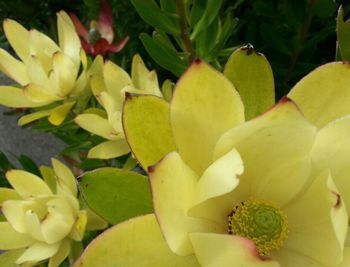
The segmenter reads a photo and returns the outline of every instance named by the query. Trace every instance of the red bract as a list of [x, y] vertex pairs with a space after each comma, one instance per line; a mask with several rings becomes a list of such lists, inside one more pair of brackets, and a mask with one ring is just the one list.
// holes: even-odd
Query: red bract
[[71, 13], [70, 12], [70, 16], [74, 24], [80, 38], [82, 46], [86, 53], [96, 56], [97, 55], [104, 55], [110, 52], [117, 52], [121, 51], [128, 41], [129, 37], [128, 36], [114, 43], [113, 44], [114, 34], [112, 26], [113, 22], [111, 10], [106, 0], [101, 0], [101, 5], [99, 17], [98, 21], [91, 21], [89, 30], [84, 26], [75, 14]]

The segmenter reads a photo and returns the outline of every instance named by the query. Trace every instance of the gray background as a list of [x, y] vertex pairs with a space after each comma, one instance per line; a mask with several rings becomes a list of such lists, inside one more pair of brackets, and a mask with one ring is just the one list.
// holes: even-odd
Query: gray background
[[[9, 109], [0, 105], [0, 151], [4, 152], [8, 157], [11, 160], [16, 163], [16, 158], [22, 154], [26, 155], [33, 159], [38, 165], [46, 164], [50, 164], [50, 158], [56, 156], [65, 147], [64, 143], [52, 135], [45, 133], [35, 132], [28, 127], [26, 128], [22, 128], [17, 125], [18, 116], [6, 116], [2, 114]], [[14, 83], [0, 72], [0, 85], [8, 85]]]

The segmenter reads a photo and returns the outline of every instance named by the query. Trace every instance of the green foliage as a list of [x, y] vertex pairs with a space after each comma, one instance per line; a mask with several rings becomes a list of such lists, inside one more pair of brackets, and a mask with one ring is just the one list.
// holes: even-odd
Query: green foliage
[[151, 213], [152, 211], [151, 195], [147, 179], [146, 177], [136, 173], [114, 168], [103, 168], [85, 174], [81, 177], [80, 186], [83, 198], [88, 206], [97, 214], [111, 224], [115, 224], [133, 217], [144, 214]]

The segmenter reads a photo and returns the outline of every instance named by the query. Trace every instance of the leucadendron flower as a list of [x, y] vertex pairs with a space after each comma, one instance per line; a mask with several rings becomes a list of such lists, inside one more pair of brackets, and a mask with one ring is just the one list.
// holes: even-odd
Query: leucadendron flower
[[[19, 58], [17, 59], [4, 50], [0, 48], [0, 70], [16, 82], [19, 85], [9, 86], [0, 86], [0, 104], [10, 107], [19, 108], [36, 108], [46, 106], [50, 104], [54, 105], [23, 117], [19, 120], [19, 124], [23, 125], [46, 116], [52, 124], [57, 125], [61, 124], [73, 106], [82, 95], [87, 93], [88, 80], [87, 69], [87, 60], [84, 52], [81, 47], [80, 41], [70, 17], [63, 10], [57, 14], [57, 22], [59, 45], [47, 36], [36, 30], [28, 30], [18, 23], [10, 19], [6, 19], [3, 24], [5, 34], [11, 46]], [[82, 71], [80, 71], [81, 63], [83, 63]]]
[[[114, 237], [118, 257], [114, 258], [115, 262], [132, 262], [133, 266], [148, 266], [263, 267], [344, 267], [350, 265], [350, 250], [346, 243], [348, 224], [348, 190], [350, 183], [346, 172], [349, 153], [344, 152], [339, 144], [349, 146], [348, 135], [343, 128], [329, 125], [319, 129], [306, 118], [292, 100], [284, 98], [269, 111], [250, 121], [244, 123], [244, 112], [240, 97], [228, 80], [205, 63], [196, 61], [178, 81], [170, 106], [163, 111], [170, 113], [162, 119], [162, 130], [175, 143], [168, 146], [168, 152], [163, 151], [156, 156], [166, 154], [157, 164], [151, 166], [157, 159], [148, 154], [146, 147], [152, 152], [152, 144], [138, 137], [128, 125], [139, 113], [128, 106], [136, 108], [135, 102], [152, 98], [152, 96], [139, 96], [127, 100], [124, 110], [124, 126], [129, 143], [136, 157], [148, 171], [152, 191], [155, 216], [150, 215], [134, 219], [116, 226], [95, 241], [95, 246], [85, 252], [75, 266], [93, 266], [94, 250], [103, 251], [103, 240], [110, 246]], [[161, 234], [146, 235], [142, 238], [133, 232], [136, 228], [141, 232], [157, 227], [151, 222], [157, 220]], [[167, 252], [155, 262], [149, 259], [159, 251], [164, 251], [164, 240], [173, 254]], [[142, 125], [141, 132], [150, 132], [155, 125]], [[164, 137], [156, 136], [159, 142], [166, 144]], [[324, 156], [323, 151], [332, 153]], [[118, 243], [129, 248], [124, 249]], [[131, 256], [130, 251], [136, 251]]]
[[88, 153], [88, 157], [93, 158], [114, 158], [129, 153], [130, 150], [125, 138], [122, 126], [121, 115], [126, 92], [131, 93], [155, 95], [161, 97], [162, 94], [159, 88], [157, 76], [155, 71], [150, 71], [147, 69], [139, 55], [135, 55], [132, 64], [131, 76], [119, 66], [110, 61], [106, 61], [101, 67], [103, 70], [101, 75], [93, 75], [91, 79], [91, 85], [93, 93], [98, 101], [104, 109], [89, 109], [75, 118], [75, 122], [84, 129], [92, 133], [100, 136], [108, 140], [92, 148]]
[[60, 265], [70, 253], [74, 245], [81, 241], [86, 230], [101, 229], [107, 226], [105, 222], [90, 211], [81, 207], [77, 198], [77, 189], [76, 180], [69, 168], [57, 160], [52, 159], [53, 169], [48, 167], [40, 167], [44, 180], [37, 176], [28, 172], [21, 170], [11, 170], [6, 173], [6, 177], [13, 189], [7, 188], [0, 188], [0, 204], [1, 210], [7, 221], [0, 221], [0, 250], [6, 250], [25, 249], [23, 254], [16, 260], [16, 264], [24, 264], [35, 265], [43, 261], [49, 260], [48, 266], [52, 267], [56, 267]]

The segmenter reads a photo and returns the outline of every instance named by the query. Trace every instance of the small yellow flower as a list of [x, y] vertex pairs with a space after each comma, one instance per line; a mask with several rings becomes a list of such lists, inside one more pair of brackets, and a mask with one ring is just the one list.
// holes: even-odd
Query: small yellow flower
[[0, 249], [7, 250], [26, 248], [23, 254], [17, 259], [16, 264], [28, 263], [33, 264], [49, 259], [49, 267], [57, 267], [70, 253], [73, 241], [81, 241], [87, 228], [93, 229], [106, 227], [106, 223], [86, 209], [81, 209], [77, 196], [77, 191], [76, 180], [71, 171], [63, 164], [57, 160], [52, 159], [53, 169], [46, 167], [41, 168], [45, 181], [33, 174], [20, 170], [11, 170], [6, 173], [6, 176], [13, 189], [5, 188], [0, 188], [0, 203], [2, 212], [8, 222], [0, 222]]
[[110, 61], [105, 62], [102, 68], [103, 70], [101, 75], [93, 75], [91, 79], [91, 87], [96, 98], [104, 109], [90, 109], [75, 118], [75, 122], [84, 129], [92, 133], [100, 136], [108, 140], [96, 146], [89, 151], [88, 157], [93, 158], [112, 158], [127, 154], [130, 150], [125, 138], [122, 126], [121, 115], [126, 92], [130, 93], [156, 95], [162, 98], [162, 94], [159, 88], [157, 76], [155, 71], [149, 71], [145, 66], [140, 56], [136, 54], [133, 59], [132, 66], [131, 76], [117, 65]]
[[[0, 70], [19, 84], [16, 86], [0, 86], [0, 104], [11, 107], [20, 108], [27, 107], [32, 108], [44, 106], [53, 103], [64, 103], [53, 108], [31, 114], [22, 118], [18, 123], [22, 125], [38, 119], [42, 117], [49, 116], [49, 120], [52, 124], [57, 125], [61, 123], [75, 103], [78, 96], [85, 92], [88, 84], [87, 79], [86, 60], [86, 56], [81, 47], [80, 41], [73, 24], [68, 15], [63, 10], [57, 14], [57, 21], [59, 44], [57, 44], [47, 36], [36, 30], [28, 30], [15, 21], [8, 19], [4, 21], [3, 25], [5, 34], [10, 44], [20, 59], [13, 58], [9, 53], [0, 48]], [[82, 60], [84, 66], [83, 71], [79, 71], [81, 63]]]

